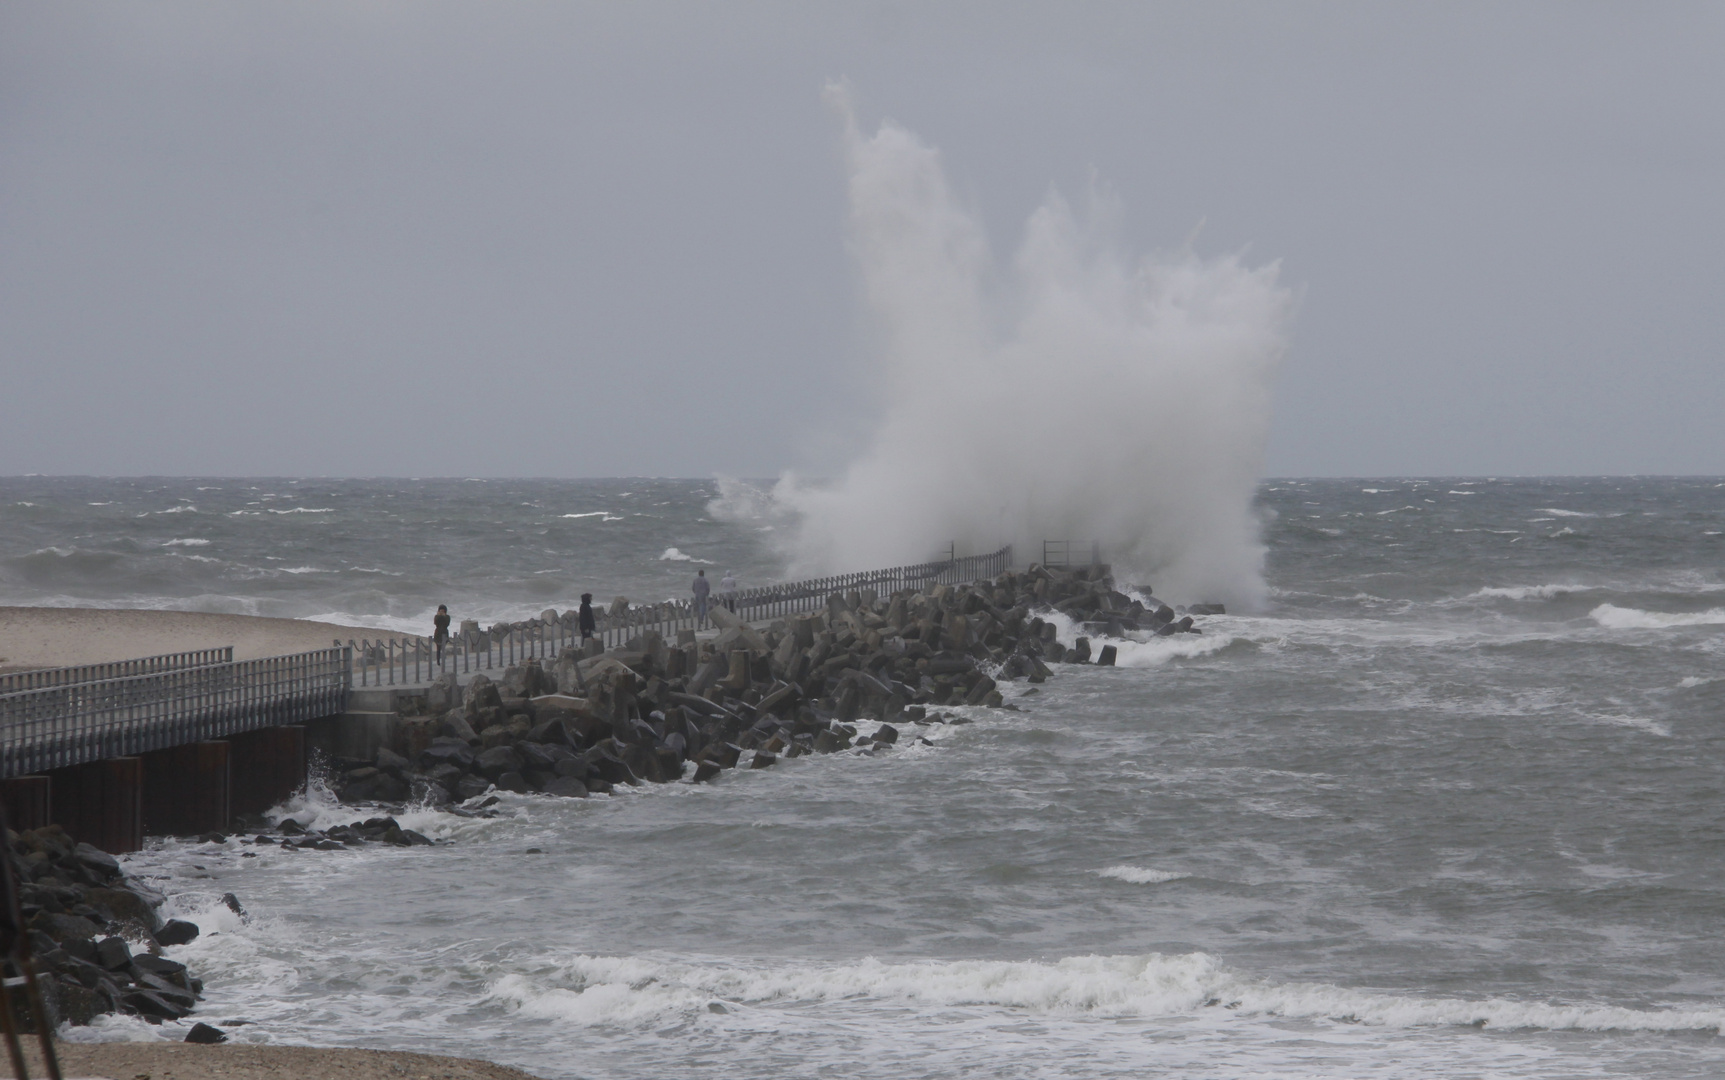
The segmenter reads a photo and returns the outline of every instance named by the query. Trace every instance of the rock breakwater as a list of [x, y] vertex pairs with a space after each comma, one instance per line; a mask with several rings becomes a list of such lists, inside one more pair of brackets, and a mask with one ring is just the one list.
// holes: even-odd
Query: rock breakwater
[[[198, 935], [199, 927], [186, 921], [161, 919], [157, 910], [163, 898], [145, 885], [125, 875], [114, 857], [88, 844], [75, 842], [57, 825], [8, 835], [10, 856], [14, 859], [20, 913], [27, 927], [46, 1006], [56, 1023], [87, 1024], [100, 1013], [134, 1014], [154, 1023], [187, 1017], [201, 996], [202, 985], [183, 965], [159, 955], [162, 947], [187, 943]], [[223, 899], [238, 912], [238, 901], [230, 894]]]
[[[584, 650], [568, 648], [549, 666], [535, 660], [509, 667], [495, 681], [482, 673], [463, 686], [451, 675], [441, 676], [423, 699], [423, 713], [404, 719], [399, 745], [381, 748], [373, 761], [338, 760], [337, 794], [343, 801], [448, 803], [476, 798], [496, 789], [581, 798], [628, 784], [710, 780], [730, 768], [768, 768], [780, 759], [861, 748], [873, 752], [896, 746], [904, 727], [943, 722], [942, 706], [1009, 708], [1000, 687], [1016, 679], [1039, 683], [1053, 675], [1051, 664], [1113, 664], [1115, 645], [1093, 650], [1090, 635], [1198, 633], [1192, 614], [1182, 615], [1139, 586], [1134, 596], [1115, 588], [1107, 565], [1065, 570], [1035, 566], [988, 580], [880, 596], [866, 589], [830, 595], [823, 610], [756, 628], [719, 606], [710, 615], [721, 632], [707, 641], [686, 630], [675, 644], [650, 631], [605, 654], [590, 640]], [[1058, 640], [1056, 613], [1083, 632], [1070, 647]], [[879, 725], [859, 734], [859, 721]]]

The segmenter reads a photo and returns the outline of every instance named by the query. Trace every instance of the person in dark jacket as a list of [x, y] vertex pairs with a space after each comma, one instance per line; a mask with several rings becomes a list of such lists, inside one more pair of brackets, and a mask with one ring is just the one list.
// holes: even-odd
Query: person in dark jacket
[[445, 606], [440, 604], [434, 617], [434, 632], [433, 637], [436, 653], [436, 662], [442, 663], [444, 648], [449, 636], [450, 617]]
[[578, 617], [580, 635], [583, 642], [596, 636], [596, 617], [591, 605], [592, 593], [582, 593]]
[[705, 629], [711, 585], [710, 581], [706, 578], [703, 570], [697, 570], [697, 575], [692, 584], [692, 590], [694, 598], [694, 610], [698, 629]]

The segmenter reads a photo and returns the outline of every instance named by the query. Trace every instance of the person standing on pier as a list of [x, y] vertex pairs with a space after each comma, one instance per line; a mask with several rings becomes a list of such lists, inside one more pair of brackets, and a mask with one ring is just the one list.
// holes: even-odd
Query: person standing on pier
[[449, 636], [450, 617], [445, 606], [440, 604], [434, 617], [434, 630], [433, 637], [437, 663], [442, 664], [444, 648]]
[[726, 574], [720, 583], [721, 600], [728, 611], [735, 612], [736, 608], [736, 596], [738, 585], [732, 570], [727, 570]]
[[697, 570], [697, 576], [692, 583], [692, 587], [697, 625], [697, 629], [705, 629], [708, 604], [711, 588], [710, 581], [705, 578], [704, 570]]
[[580, 636], [583, 643], [596, 635], [596, 617], [591, 605], [592, 593], [582, 593], [578, 619]]

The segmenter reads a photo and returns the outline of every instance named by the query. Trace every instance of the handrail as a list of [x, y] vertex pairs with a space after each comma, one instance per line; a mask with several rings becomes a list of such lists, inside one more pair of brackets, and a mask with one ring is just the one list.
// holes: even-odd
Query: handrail
[[29, 670], [0, 675], [0, 695], [51, 686], [116, 678], [229, 662], [233, 659], [233, 646], [160, 655], [136, 659], [80, 666]]
[[[572, 610], [554, 620], [533, 619], [450, 636], [440, 656], [432, 640], [421, 636], [336, 641], [351, 650], [355, 686], [419, 685], [445, 672], [463, 673], [506, 667], [529, 658], [555, 659], [565, 647], [582, 644]], [[834, 594], [867, 589], [883, 594], [996, 577], [1012, 567], [1012, 546], [1007, 545], [994, 552], [899, 567], [777, 584], [711, 596], [708, 609], [724, 603], [747, 623], [818, 609]], [[617, 613], [597, 609], [597, 638], [604, 649], [619, 648], [651, 631], [673, 641], [678, 631], [700, 628], [692, 599], [637, 606]]]
[[227, 661], [153, 672], [46, 686], [0, 695], [0, 776], [11, 777], [118, 756], [125, 756], [277, 725], [298, 723], [345, 711], [353, 659], [343, 647], [237, 662]]

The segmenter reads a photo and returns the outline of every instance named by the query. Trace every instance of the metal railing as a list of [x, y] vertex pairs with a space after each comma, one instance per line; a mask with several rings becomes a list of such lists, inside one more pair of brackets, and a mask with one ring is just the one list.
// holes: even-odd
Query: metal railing
[[240, 662], [226, 661], [174, 669], [55, 684], [0, 695], [0, 776], [11, 777], [118, 756], [125, 756], [277, 725], [297, 723], [345, 711], [353, 658], [341, 647]]
[[0, 675], [0, 695], [44, 687], [119, 678], [231, 662], [233, 658], [233, 647], [227, 647], [160, 655], [130, 660], [72, 667], [29, 670]]
[[[506, 667], [530, 658], [555, 659], [565, 647], [581, 645], [574, 610], [554, 620], [535, 619], [452, 635], [445, 645], [440, 660], [432, 639], [418, 636], [337, 642], [351, 650], [355, 686], [416, 685], [446, 672], [462, 673]], [[821, 608], [832, 594], [871, 589], [881, 595], [996, 577], [1012, 566], [1012, 546], [1008, 545], [992, 553], [946, 559], [920, 564], [773, 585], [710, 596], [707, 610], [722, 604], [746, 622], [764, 621]], [[697, 630], [703, 626], [692, 600], [635, 606], [620, 612], [595, 610], [598, 640], [604, 649], [618, 648], [651, 630], [671, 642], [680, 630]]]

